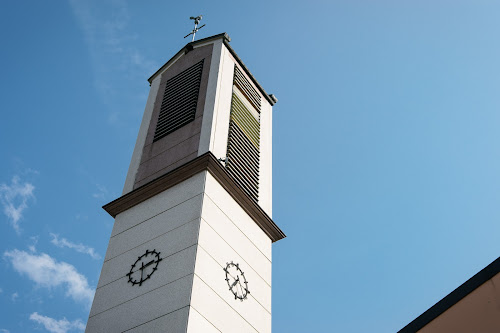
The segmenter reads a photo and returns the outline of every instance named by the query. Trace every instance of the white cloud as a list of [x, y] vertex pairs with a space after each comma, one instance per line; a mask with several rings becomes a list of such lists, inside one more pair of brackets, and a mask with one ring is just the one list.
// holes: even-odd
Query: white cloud
[[39, 175], [40, 173], [39, 171], [29, 168], [25, 168], [23, 172], [22, 170], [22, 174], [25, 175], [33, 174], [34, 175]]
[[89, 287], [86, 277], [79, 273], [74, 266], [65, 262], [57, 262], [55, 259], [44, 253], [37, 255], [15, 249], [14, 250], [5, 252], [4, 257], [10, 260], [15, 270], [22, 275], [26, 275], [40, 287], [50, 288], [62, 286], [66, 289], [66, 295], [76, 301], [81, 302], [90, 307], [95, 290]]
[[[104, 103], [108, 106], [109, 110], [107, 117], [109, 122], [115, 124], [121, 122], [124, 111], [123, 104], [128, 105], [130, 101], [139, 99], [139, 92], [144, 91], [143, 79], [145, 75], [152, 74], [158, 66], [152, 61], [147, 59], [136, 45], [138, 36], [130, 27], [131, 13], [126, 0], [89, 0], [85, 1], [75, 0], [69, 0], [74, 15], [83, 33], [91, 57], [94, 74], [94, 85]], [[123, 80], [140, 83], [136, 94], [123, 95], [123, 91], [117, 89]], [[125, 102], [117, 107], [120, 101]], [[141, 94], [141, 104], [143, 103]]]
[[96, 185], [98, 192], [93, 194], [92, 196], [95, 198], [102, 199], [104, 199], [108, 192], [107, 188], [106, 187], [99, 184], [96, 184]]
[[67, 247], [68, 248], [76, 250], [78, 252], [90, 255], [92, 258], [97, 260], [101, 258], [101, 257], [94, 249], [94, 248], [81, 244], [82, 243], [77, 244], [69, 241], [65, 238], [58, 239], [58, 235], [51, 233], [52, 238], [51, 243], [61, 248]]
[[75, 219], [80, 220], [88, 220], [88, 216], [87, 215], [77, 214], [75, 215]]
[[0, 329], [0, 333], [10, 333], [10, 331], [6, 329]]
[[36, 246], [38, 242], [39, 238], [39, 236], [32, 236], [33, 237], [30, 237], [31, 242], [32, 240], [32, 244], [29, 245], [28, 248], [31, 252], [36, 252]]
[[16, 292], [15, 292], [11, 295], [11, 299], [14, 303], [16, 301], [19, 296], [20, 295]]
[[84, 323], [79, 319], [75, 320], [71, 322], [65, 318], [58, 320], [45, 316], [41, 315], [35, 312], [30, 315], [29, 319], [43, 325], [46, 330], [53, 333], [65, 333], [71, 330], [80, 331], [84, 331], [85, 327]]
[[23, 215], [24, 210], [28, 207], [28, 200], [34, 197], [34, 191], [35, 187], [30, 183], [26, 182], [21, 182], [19, 176], [13, 176], [10, 186], [4, 183], [0, 184], [0, 201], [2, 204], [4, 213], [10, 220], [16, 232], [20, 233], [20, 229], [19, 222]]

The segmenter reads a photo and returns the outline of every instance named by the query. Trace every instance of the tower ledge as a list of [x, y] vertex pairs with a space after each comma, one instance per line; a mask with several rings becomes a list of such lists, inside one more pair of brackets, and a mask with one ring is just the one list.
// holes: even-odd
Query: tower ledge
[[139, 187], [102, 207], [114, 218], [119, 214], [140, 203], [191, 177], [196, 174], [206, 170], [218, 181], [231, 196], [246, 212], [273, 242], [275, 242], [286, 237], [284, 233], [268, 215], [264, 211], [261, 207], [257, 204], [246, 194], [240, 188], [233, 180], [217, 159], [210, 151], [156, 179], [144, 185]]

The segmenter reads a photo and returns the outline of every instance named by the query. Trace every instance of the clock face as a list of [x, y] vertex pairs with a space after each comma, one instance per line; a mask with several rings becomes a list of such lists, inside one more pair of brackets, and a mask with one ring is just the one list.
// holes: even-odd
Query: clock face
[[144, 281], [148, 280], [151, 276], [157, 269], [159, 263], [162, 259], [160, 257], [160, 252], [146, 250], [146, 251], [143, 255], [139, 256], [135, 263], [131, 265], [130, 271], [127, 275], [129, 279], [128, 282], [132, 283], [132, 285], [137, 285], [141, 286]]
[[225, 279], [229, 287], [229, 290], [232, 292], [236, 299], [238, 299], [242, 301], [247, 298], [247, 296], [250, 292], [248, 288], [248, 283], [244, 275], [244, 273], [239, 266], [239, 264], [231, 262], [226, 264], [228, 265], [224, 269], [226, 275]]

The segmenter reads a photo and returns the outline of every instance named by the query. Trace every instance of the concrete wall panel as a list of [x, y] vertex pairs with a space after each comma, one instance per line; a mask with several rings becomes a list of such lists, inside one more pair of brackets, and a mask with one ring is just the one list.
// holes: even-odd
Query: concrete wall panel
[[137, 171], [138, 171], [141, 160], [143, 153], [143, 149], [146, 143], [146, 138], [151, 120], [155, 103], [159, 89], [161, 78], [157, 77], [151, 84], [150, 90], [138, 135], [132, 156], [122, 194], [123, 195], [133, 190]]
[[[200, 227], [199, 251], [196, 262], [195, 273], [199, 273], [200, 276], [203, 276], [203, 271], [208, 263], [202, 262], [200, 258], [207, 259], [207, 255], [211, 258], [210, 265], [212, 271], [219, 277], [225, 274], [223, 270], [226, 266], [228, 262], [234, 261], [240, 265], [248, 282], [248, 287], [250, 291], [250, 296], [256, 300], [267, 312], [271, 313], [271, 287], [265, 279], [261, 276], [261, 272], [257, 271], [249, 265], [246, 259], [237, 253], [206, 223], [202, 220]], [[224, 285], [224, 292], [223, 296], [228, 296], [234, 300], [234, 296], [229, 292], [226, 280], [216, 280]], [[218, 264], [219, 270], [215, 264]]]
[[198, 134], [187, 138], [170, 148], [163, 151], [157, 155], [143, 162], [142, 162], [136, 177], [136, 184], [142, 181], [146, 178], [152, 175], [156, 176], [155, 178], [172, 170], [175, 169], [176, 161], [183, 160], [190, 155], [197, 156], [200, 135]]
[[[170, 165], [169, 169], [173, 170], [181, 166], [197, 157], [197, 153], [196, 152], [186, 156], [185, 158], [181, 159]], [[137, 182], [136, 183], [137, 187], [139, 187], [148, 183], [154, 180], [160, 176], [164, 174], [163, 170], [158, 171], [158, 172], [151, 175]]]
[[200, 116], [196, 117], [194, 121], [175, 131], [170, 134], [171, 140], [159, 140], [153, 144], [145, 145], [141, 161], [144, 163], [150, 159], [155, 157], [164, 152], [171, 149], [179, 144], [185, 140], [192, 138], [194, 136], [200, 136], [199, 128], [204, 117]]
[[106, 254], [105, 262], [125, 252], [153, 239], [158, 237], [200, 217], [201, 204], [202, 200], [202, 193], [178, 205], [173, 207], [166, 211], [115, 236], [111, 237]]
[[270, 239], [254, 221], [248, 215], [241, 207], [227, 192], [218, 182], [214, 177], [207, 173], [205, 191], [212, 200], [231, 220], [237, 227], [239, 229], [250, 239], [269, 260], [272, 260], [272, 251], [271, 249], [272, 243]]
[[[270, 310], [271, 288], [260, 281], [258, 276], [246, 266], [244, 262], [240, 261], [237, 257], [233, 257], [229, 252], [226, 256], [226, 261], [222, 265], [218, 262], [207, 253], [200, 244], [197, 253], [197, 259], [195, 271], [195, 275], [205, 282], [220, 298], [249, 323], [259, 332], [271, 332], [271, 314]], [[227, 283], [225, 280], [226, 275], [223, 269], [230, 258], [239, 264], [248, 282], [248, 288], [250, 292], [244, 300], [235, 299], [234, 294], [230, 291]], [[262, 303], [257, 299], [268, 301], [269, 310], [264, 307]]]
[[[130, 265], [134, 263], [138, 256], [145, 252], [141, 250], [133, 251], [127, 256], [129, 260], [125, 262], [120, 262], [115, 269], [120, 271], [122, 277], [97, 289], [90, 314], [91, 317], [131, 300], [141, 295], [155, 290], [163, 286], [193, 273], [196, 251], [196, 244], [169, 255], [164, 255], [162, 250], [159, 256], [163, 259], [158, 263], [157, 269], [152, 276], [141, 285], [132, 285], [126, 275], [130, 269]], [[149, 250], [154, 250], [159, 251], [166, 245], [161, 242], [152, 242], [148, 247]]]
[[[193, 275], [189, 275], [124, 303], [89, 318], [86, 330], [87, 333], [98, 333], [123, 332], [138, 327], [138, 326], [152, 321], [165, 315], [188, 306], [190, 297], [190, 292], [193, 281]], [[186, 330], [180, 327], [174, 332], [183, 332]]]
[[201, 332], [206, 333], [213, 333], [222, 332], [214, 326], [195, 309], [191, 307], [189, 313], [189, 320], [188, 324], [187, 333], [197, 333]]
[[141, 161], [135, 179], [134, 188], [140, 187], [142, 183], [137, 183], [154, 174], [158, 177], [174, 169], [177, 161], [185, 159], [189, 155], [197, 156], [200, 138], [199, 136], [202, 126], [202, 121], [194, 121], [188, 125], [184, 126], [156, 141], [153, 141], [165, 89], [168, 80], [195, 64], [204, 59], [203, 69], [201, 77], [200, 87], [196, 110], [195, 118], [203, 118], [211, 65], [211, 61], [213, 45], [209, 44], [204, 46], [198, 47], [185, 54], [161, 74], [161, 79], [153, 109], [144, 146], [143, 154], [141, 156]]
[[112, 237], [128, 229], [153, 217], [199, 194], [203, 192], [205, 184], [205, 178], [206, 172], [202, 172], [190, 178], [139, 204], [116, 216], [115, 222], [112, 232]]
[[272, 107], [264, 98], [262, 101], [262, 108], [260, 116], [261, 122], [260, 160], [259, 181], [259, 204], [264, 211], [272, 218]]
[[[207, 193], [203, 202], [202, 217], [203, 219], [233, 250], [246, 260], [253, 269], [259, 272], [269, 285], [271, 284], [271, 262], [249, 238], [238, 228], [237, 224], [233, 222], [231, 218], [226, 215], [213, 201]], [[250, 223], [254, 223], [252, 220]]]
[[214, 115], [216, 114], [216, 110], [219, 97], [218, 94], [220, 84], [221, 58], [221, 51], [223, 47], [222, 40], [214, 41], [213, 47], [210, 71], [203, 114], [204, 114], [201, 129], [201, 134], [198, 153], [200, 156], [210, 150], [211, 138], [215, 124]]
[[221, 48], [221, 60], [219, 72], [217, 96], [213, 112], [213, 121], [210, 136], [210, 144], [209, 148], [216, 157], [221, 158], [226, 156], [228, 138], [229, 120], [231, 106], [234, 69], [234, 62], [229, 55], [229, 51], [224, 47]]
[[[193, 311], [188, 307], [184, 307], [184, 308], [177, 310], [162, 316], [158, 318], [138, 326], [125, 332], [130, 333], [148, 333], [155, 332], [170, 333], [174, 333], [185, 332], [188, 316], [190, 316], [190, 312]], [[201, 332], [206, 332], [204, 331], [198, 331]]]
[[243, 333], [254, 333], [259, 331], [254, 328], [222, 299], [204, 282], [200, 278], [195, 275], [193, 281], [193, 294], [191, 300], [191, 306], [194, 308], [214, 326], [220, 331], [230, 333], [234, 332]]
[[168, 256], [185, 249], [197, 243], [199, 228], [199, 220], [194, 220], [179, 227], [159, 237], [145, 243], [117, 256], [110, 260], [104, 262], [101, 273], [98, 285], [98, 289], [103, 286], [122, 278], [128, 273], [132, 264], [136, 261], [137, 257], [143, 254], [147, 249], [161, 251], [161, 256]]

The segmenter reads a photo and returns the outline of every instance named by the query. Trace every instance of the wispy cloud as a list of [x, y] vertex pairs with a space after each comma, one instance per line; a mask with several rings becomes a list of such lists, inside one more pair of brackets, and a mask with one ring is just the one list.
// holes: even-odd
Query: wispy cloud
[[98, 184], [96, 184], [97, 190], [97, 192], [92, 194], [93, 197], [96, 198], [104, 200], [107, 195], [108, 191], [106, 187], [102, 185]]
[[[123, 91], [116, 88], [124, 86], [118, 82], [125, 80], [129, 82], [144, 82], [144, 77], [153, 73], [157, 65], [142, 54], [136, 44], [139, 36], [128, 26], [132, 18], [126, 0], [90, 0], [86, 1], [70, 0], [71, 8], [84, 35], [92, 61], [94, 73], [95, 87], [104, 102], [109, 108], [108, 121], [113, 124], [121, 121], [123, 114], [123, 104], [117, 107], [118, 102], [124, 99]], [[142, 84], [135, 95], [131, 94], [128, 98], [138, 96], [143, 104], [142, 96], [144, 87]]]
[[67, 296], [90, 307], [95, 291], [89, 285], [86, 277], [78, 272], [74, 266], [65, 262], [59, 262], [50, 256], [44, 253], [38, 255], [15, 249], [13, 250], [4, 252], [4, 257], [10, 260], [15, 270], [21, 275], [25, 275], [39, 286], [47, 288], [61, 287], [65, 288]]
[[[105, 185], [101, 185], [102, 183], [101, 181], [97, 180], [95, 175], [90, 173], [86, 168], [81, 166], [77, 168], [77, 172], [82, 176], [80, 177], [87, 179], [88, 184], [91, 188], [90, 195], [94, 198], [101, 200], [106, 200], [110, 197], [114, 197], [118, 194], [108, 191], [108, 189]], [[87, 220], [89, 216], [80, 214], [76, 214], [75, 219], [82, 219]]]
[[10, 333], [10, 331], [6, 329], [0, 329], [0, 333]]
[[14, 303], [16, 301], [19, 296], [20, 295], [16, 292], [15, 292], [11, 295], [11, 299]]
[[88, 220], [88, 216], [87, 215], [77, 214], [75, 215], [75, 219], [80, 220]]
[[92, 257], [92, 258], [97, 260], [101, 258], [101, 256], [96, 252], [94, 248], [85, 245], [80, 243], [78, 244], [72, 242], [67, 240], [66, 238], [59, 238], [57, 234], [50, 233], [50, 234], [52, 238], [51, 243], [61, 248], [67, 247], [81, 253], [87, 254]]
[[30, 182], [22, 182], [18, 176], [13, 176], [10, 186], [4, 183], [0, 184], [0, 201], [2, 204], [4, 214], [8, 217], [17, 233], [20, 233], [21, 229], [20, 230], [19, 222], [23, 215], [24, 210], [28, 207], [28, 202], [30, 199], [34, 199], [34, 192], [35, 188]]
[[65, 318], [58, 320], [45, 316], [41, 315], [35, 312], [30, 315], [29, 319], [38, 323], [39, 324], [43, 325], [46, 330], [53, 333], [65, 333], [69, 331], [84, 331], [85, 327], [84, 323], [79, 319], [70, 322]]
[[32, 252], [36, 252], [36, 246], [38, 242], [39, 238], [39, 236], [31, 236], [30, 239], [31, 243], [28, 247], [28, 249]]

